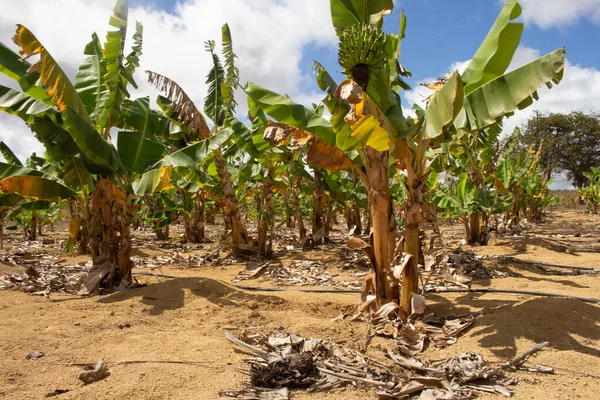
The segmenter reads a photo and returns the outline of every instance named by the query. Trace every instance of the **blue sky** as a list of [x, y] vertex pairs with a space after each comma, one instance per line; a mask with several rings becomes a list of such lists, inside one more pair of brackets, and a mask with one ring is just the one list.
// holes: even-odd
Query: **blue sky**
[[[149, 69], [163, 74], [177, 81], [200, 106], [206, 93], [204, 77], [210, 66], [210, 59], [202, 43], [208, 39], [220, 40], [220, 26], [229, 22], [243, 82], [251, 81], [288, 95], [307, 106], [323, 97], [311, 72], [314, 59], [320, 61], [340, 81], [337, 63], [337, 40], [330, 22], [329, 0], [130, 0], [129, 25], [138, 20], [144, 24], [144, 49], [140, 67], [135, 76], [141, 88], [132, 95], [156, 97], [156, 91], [147, 84], [144, 70]], [[540, 89], [540, 101], [506, 121], [505, 128], [508, 132], [525, 122], [534, 110], [545, 112], [600, 111], [600, 57], [597, 49], [600, 38], [600, 0], [519, 0], [524, 9], [520, 20], [525, 23], [525, 30], [512, 67], [521, 65], [565, 45], [567, 49], [567, 62], [564, 80], [552, 90]], [[442, 76], [452, 68], [463, 69], [491, 27], [503, 4], [502, 0], [395, 0], [394, 13], [386, 18], [385, 30], [397, 32], [400, 11], [405, 9], [408, 20], [406, 37], [403, 43], [401, 63], [414, 74], [410, 82], [415, 90], [403, 94], [404, 108], [409, 111], [412, 102], [419, 102], [428, 92], [418, 84]], [[0, 41], [14, 48], [10, 39], [16, 23], [23, 24], [32, 30], [65, 70], [73, 77], [80, 61], [83, 48], [94, 30], [103, 40], [115, 0], [60, 0], [61, 8], [46, 0], [0, 0]], [[44, 152], [42, 148], [27, 128], [15, 117], [0, 114], [0, 139], [5, 140], [18, 155], [25, 158], [32, 151]], [[244, 115], [243, 94], [239, 93], [240, 113]], [[11, 84], [0, 76], [0, 84]]]

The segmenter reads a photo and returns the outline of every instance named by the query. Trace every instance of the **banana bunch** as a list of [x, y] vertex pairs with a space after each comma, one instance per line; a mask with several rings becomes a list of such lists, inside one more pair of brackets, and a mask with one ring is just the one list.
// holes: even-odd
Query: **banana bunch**
[[362, 64], [372, 70], [376, 71], [382, 68], [386, 60], [385, 53], [385, 44], [386, 38], [384, 33], [376, 27], [369, 24], [356, 24], [344, 29], [340, 37], [338, 55], [339, 63], [344, 69], [345, 75], [350, 75], [355, 67]]

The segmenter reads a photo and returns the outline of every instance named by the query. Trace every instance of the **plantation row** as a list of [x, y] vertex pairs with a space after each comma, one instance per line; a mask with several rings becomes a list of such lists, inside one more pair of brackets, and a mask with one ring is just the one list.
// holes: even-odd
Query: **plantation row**
[[[325, 238], [336, 213], [343, 213], [353, 234], [369, 233], [367, 242], [355, 237], [348, 245], [366, 253], [374, 268], [366, 289], [376, 295], [379, 306], [391, 301], [399, 302], [403, 313], [410, 314], [412, 293], [419, 291], [417, 262], [421, 256], [420, 229], [423, 220], [441, 214], [464, 221], [468, 242], [486, 244], [492, 215], [502, 214], [506, 225], [525, 217], [534, 221], [554, 199], [548, 192], [549, 178], [542, 173], [538, 160], [544, 144], [520, 152], [515, 145], [517, 133], [499, 144], [503, 119], [533, 103], [539, 87], [556, 85], [562, 79], [565, 52], [562, 48], [506, 73], [519, 42], [524, 25], [514, 22], [522, 10], [516, 0], [509, 0], [464, 73], [454, 72], [428, 86], [433, 90], [425, 109], [414, 104], [415, 117], [403, 116], [399, 92], [410, 89], [404, 79], [411, 74], [398, 62], [407, 18], [402, 13], [399, 33], [382, 32], [383, 18], [392, 11], [392, 0], [372, 2], [331, 0], [332, 21], [339, 38], [339, 61], [348, 80], [338, 84], [318, 61], [314, 67], [318, 84], [325, 94], [321, 104], [307, 108], [286, 97], [252, 83], [244, 85], [249, 111], [249, 120], [239, 120], [234, 92], [241, 87], [229, 26], [222, 28], [222, 54], [216, 54], [214, 41], [204, 43], [214, 62], [207, 75], [208, 93], [200, 108], [174, 80], [147, 70], [148, 80], [160, 92], [152, 109], [150, 97], [132, 98], [130, 90], [137, 87], [133, 78], [142, 53], [143, 26], [137, 22], [130, 53], [125, 52], [129, 2], [117, 0], [104, 43], [93, 33], [74, 81], [70, 81], [50, 53], [28, 28], [19, 25], [14, 39], [19, 53], [0, 43], [0, 71], [17, 83], [21, 90], [0, 86], [0, 109], [23, 119], [47, 150], [43, 158], [33, 155], [23, 164], [4, 143], [0, 146], [7, 163], [0, 163], [0, 215], [28, 228], [34, 236], [39, 217], [55, 215], [57, 204], [68, 204], [70, 215], [68, 251], [91, 255], [95, 266], [82, 284], [90, 293], [131, 281], [131, 231], [141, 223], [151, 225], [160, 239], [168, 236], [169, 224], [182, 222], [186, 242], [203, 242], [205, 223], [221, 212], [234, 246], [241, 251], [272, 255], [270, 236], [277, 227], [275, 208], [288, 227], [297, 226], [299, 239], [317, 244]], [[248, 236], [247, 219], [257, 220], [257, 237]], [[600, 175], [594, 170], [594, 187], [597, 205]], [[309, 238], [303, 220], [310, 215], [312, 229]], [[110, 136], [111, 129], [118, 129], [116, 139]]]

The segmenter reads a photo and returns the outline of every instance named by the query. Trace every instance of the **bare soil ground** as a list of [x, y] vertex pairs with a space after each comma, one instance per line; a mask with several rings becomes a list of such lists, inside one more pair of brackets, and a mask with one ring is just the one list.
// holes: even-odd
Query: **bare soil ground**
[[[164, 266], [161, 273], [179, 277], [172, 279], [138, 276], [148, 286], [95, 297], [83, 298], [65, 294], [51, 294], [48, 298], [11, 290], [0, 290], [0, 399], [39, 399], [56, 389], [69, 389], [59, 399], [218, 399], [220, 390], [243, 387], [248, 379], [239, 369], [247, 355], [240, 353], [224, 336], [225, 329], [235, 333], [245, 328], [267, 332], [283, 326], [301, 336], [333, 340], [351, 347], [359, 347], [365, 340], [366, 322], [332, 321], [339, 313], [353, 310], [359, 301], [358, 294], [304, 293], [291, 285], [283, 292], [249, 291], [236, 288], [230, 281], [247, 266], [245, 262], [227, 265], [202, 265], [198, 268], [176, 265]], [[505, 294], [428, 294], [427, 311], [442, 315], [459, 312], [484, 310], [483, 315], [461, 336], [456, 344], [445, 349], [429, 348], [419, 357], [423, 360], [438, 360], [466, 351], [481, 353], [487, 361], [500, 363], [509, 360], [540, 342], [547, 341], [551, 344], [531, 358], [533, 362], [556, 367], [556, 373], [549, 375], [516, 372], [520, 382], [514, 387], [516, 399], [592, 399], [600, 397], [600, 306], [571, 299]], [[563, 246], [600, 246], [600, 217], [568, 211], [550, 214], [547, 221], [516, 237], [493, 238], [489, 246], [463, 247], [484, 255], [509, 255], [529, 260], [600, 268], [600, 253], [565, 251]], [[507, 278], [480, 279], [472, 287], [530, 290], [600, 299], [600, 275], [554, 275], [530, 265], [489, 260], [487, 265], [515, 275]], [[273, 262], [288, 265], [294, 260], [321, 260], [338, 279], [347, 277], [335, 247], [342, 248], [344, 231], [339, 230], [340, 236], [333, 246], [310, 251], [281, 251]], [[342, 399], [347, 400], [377, 398], [373, 389], [347, 387], [323, 393], [293, 392], [292, 399]], [[104, 380], [86, 386], [75, 378], [78, 368], [70, 363], [94, 362], [102, 358], [109, 363], [111, 374]], [[149, 239], [135, 245], [135, 255], [142, 258], [164, 255], [172, 251]], [[206, 361], [199, 365], [146, 363], [110, 366], [111, 362], [125, 360], [181, 360]], [[394, 344], [387, 339], [375, 337], [368, 348], [368, 355], [384, 359], [383, 351]], [[461, 227], [457, 224], [443, 228], [446, 246], [455, 247], [462, 238]], [[14, 233], [0, 258], [28, 245]], [[274, 287], [273, 279], [262, 277], [242, 284], [263, 287]], [[0, 273], [24, 271], [24, 267], [0, 262]], [[200, 245], [194, 254], [210, 253], [218, 248], [217, 242]], [[33, 351], [45, 352], [45, 356], [38, 359], [25, 359]], [[86, 260], [80, 257], [64, 259], [67, 265]], [[65, 232], [57, 232], [44, 238], [64, 238]], [[497, 398], [493, 395], [482, 394], [481, 398]], [[43, 246], [44, 251], [57, 252]]]

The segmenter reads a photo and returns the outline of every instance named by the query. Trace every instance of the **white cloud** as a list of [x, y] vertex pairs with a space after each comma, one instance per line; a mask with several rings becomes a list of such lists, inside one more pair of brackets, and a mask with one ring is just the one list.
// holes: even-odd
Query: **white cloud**
[[[523, 20], [527, 23], [533, 23], [544, 29], [555, 27], [559, 27], [576, 23], [580, 19], [585, 18], [595, 23], [600, 23], [600, 0], [520, 0], [523, 10]], [[503, 3], [505, 1], [499, 0]]]
[[[149, 69], [176, 80], [198, 105], [202, 105], [206, 91], [205, 78], [211, 63], [210, 56], [204, 49], [204, 41], [211, 39], [220, 42], [222, 24], [228, 23], [232, 33], [234, 49], [238, 56], [237, 65], [241, 73], [241, 83], [251, 81], [295, 98], [310, 100], [316, 95], [304, 89], [306, 77], [302, 76], [300, 66], [303, 48], [308, 45], [335, 47], [336, 37], [331, 23], [328, 2], [320, 0], [193, 0], [177, 3], [172, 14], [149, 6], [130, 9], [129, 18], [130, 37], [136, 20], [141, 21], [144, 27], [144, 43], [141, 64], [135, 76], [140, 88], [133, 96], [151, 95], [153, 99], [158, 93], [146, 83], [145, 70]], [[115, 0], [30, 0], [24, 1], [0, 0], [0, 41], [14, 49], [11, 42], [15, 24], [20, 23], [31, 29], [71, 77], [75, 75], [84, 47], [93, 31], [97, 32], [102, 42], [109, 27], [107, 23]], [[5, 141], [21, 156], [27, 156], [32, 149], [40, 151], [41, 147], [31, 145], [29, 138], [32, 134], [25, 126], [19, 129], [9, 117], [0, 112], [0, 138]], [[238, 96], [241, 113], [245, 107], [245, 98]], [[0, 78], [0, 84], [6, 84], [6, 79]], [[9, 123], [12, 129], [6, 129]]]

